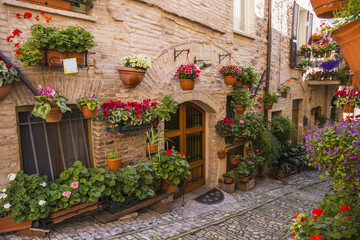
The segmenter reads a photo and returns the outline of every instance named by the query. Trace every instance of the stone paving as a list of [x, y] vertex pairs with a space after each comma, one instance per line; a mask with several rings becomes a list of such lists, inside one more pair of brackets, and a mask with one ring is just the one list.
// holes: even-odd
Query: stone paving
[[[323, 195], [331, 190], [331, 182], [326, 179], [319, 179], [317, 171], [308, 169], [302, 172], [292, 175], [281, 181], [267, 178], [256, 178], [256, 187], [250, 191], [230, 194], [225, 193], [225, 200], [219, 204], [209, 205], [202, 204], [192, 200], [196, 197], [211, 189], [209, 186], [202, 187], [176, 200], [172, 212], [160, 214], [148, 208], [141, 210], [138, 217], [125, 220], [120, 220], [105, 224], [100, 223], [92, 217], [83, 217], [57, 225], [50, 233], [47, 239], [59, 240], [68, 239], [118, 239], [123, 240], [134, 239], [176, 239], [180, 240], [225, 239], [238, 239], [285, 240], [290, 239], [288, 228], [292, 218], [297, 212], [310, 212], [322, 199]], [[0, 239], [34, 239], [31, 237], [17, 236], [16, 234], [0, 235]]]

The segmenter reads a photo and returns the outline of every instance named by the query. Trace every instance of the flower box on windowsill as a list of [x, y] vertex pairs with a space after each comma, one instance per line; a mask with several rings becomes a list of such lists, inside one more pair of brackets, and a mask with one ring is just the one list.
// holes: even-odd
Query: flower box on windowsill
[[333, 86], [341, 85], [341, 82], [337, 80], [308, 80], [308, 82], [307, 82], [309, 86], [320, 86], [335, 85]]
[[129, 126], [109, 127], [108, 128], [107, 126], [106, 131], [111, 132], [118, 132], [129, 131], [141, 129], [150, 128], [150, 125], [148, 124], [146, 125]]
[[42, 58], [39, 62], [38, 64], [46, 66], [50, 65], [51, 66], [63, 66], [63, 59], [74, 58], [76, 58], [78, 67], [79, 66], [87, 66], [87, 51], [79, 53], [77, 52], [60, 52], [54, 49], [39, 49], [40, 53], [42, 54]]
[[88, 2], [87, 2], [80, 0], [70, 0], [71, 2], [71, 6], [70, 11], [82, 13], [87, 14], [89, 11], [93, 6], [92, 1]]
[[64, 0], [19, 0], [19, 1], [31, 3], [44, 6], [53, 8], [58, 9], [65, 10], [69, 11], [71, 6], [71, 2]]
[[0, 219], [0, 234], [14, 231], [29, 229], [31, 227], [32, 223], [32, 221], [30, 220], [26, 220], [19, 222], [21, 223], [16, 223], [12, 220], [10, 216], [7, 217], [1, 218]]

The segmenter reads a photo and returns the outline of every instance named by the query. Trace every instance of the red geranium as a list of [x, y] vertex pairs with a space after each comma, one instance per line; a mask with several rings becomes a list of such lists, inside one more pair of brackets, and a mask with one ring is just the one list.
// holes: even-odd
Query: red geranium
[[12, 32], [14, 36], [19, 35], [21, 32], [22, 34], [22, 31], [18, 29], [14, 29], [16, 30], [12, 30], [14, 31]]
[[19, 45], [19, 43], [15, 43], [14, 46], [14, 47], [18, 47]]
[[351, 210], [350, 206], [342, 205], [339, 207], [342, 213], [343, 212], [346, 210], [350, 210], [349, 211]]
[[17, 55], [19, 55], [23, 53], [19, 50], [18, 50], [14, 53]]
[[322, 215], [323, 214], [323, 210], [320, 208], [316, 209], [313, 209], [312, 213], [318, 217]]
[[325, 240], [319, 235], [314, 235], [316, 236], [312, 236], [310, 240]]
[[26, 19], [31, 18], [32, 17], [32, 13], [28, 12], [25, 12], [23, 16], [25, 20]]
[[167, 151], [166, 149], [166, 154], [169, 155], [173, 154], [173, 153], [172, 149], [168, 149]]
[[16, 17], [19, 18], [20, 18], [21, 14], [20, 16], [20, 13], [16, 13]]
[[292, 236], [293, 239], [297, 234], [296, 233], [292, 233], [291, 237]]
[[185, 155], [182, 151], [180, 154], [181, 156], [185, 156]]
[[8, 63], [6, 63], [6, 66], [9, 70], [12, 66], [12, 65]]

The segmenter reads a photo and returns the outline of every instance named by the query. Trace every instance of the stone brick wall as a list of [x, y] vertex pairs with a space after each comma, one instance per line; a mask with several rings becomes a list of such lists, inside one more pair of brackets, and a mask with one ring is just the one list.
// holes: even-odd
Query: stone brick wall
[[[226, 147], [224, 139], [216, 135], [215, 128], [216, 121], [225, 117], [226, 96], [231, 92], [231, 88], [224, 85], [218, 74], [220, 66], [227, 63], [227, 58], [219, 65], [218, 55], [232, 52], [232, 63], [238, 62], [242, 65], [253, 65], [260, 76], [266, 68], [267, 38], [267, 0], [256, 0], [254, 4], [252, 31], [249, 36], [232, 31], [232, 1], [220, 1], [210, 0], [205, 3], [199, 0], [192, 1], [118, 0], [99, 0], [94, 3], [94, 7], [87, 16], [77, 13], [66, 12], [12, 0], [2, 0], [0, 7], [0, 49], [12, 62], [18, 66], [26, 77], [34, 86], [47, 84], [56, 89], [69, 99], [69, 103], [74, 104], [77, 99], [87, 93], [97, 93], [104, 102], [109, 100], [140, 101], [145, 98], [158, 99], [166, 94], [171, 95], [180, 103], [191, 101], [206, 109], [206, 171], [207, 183], [215, 185], [218, 178], [226, 169], [224, 162], [217, 158], [216, 152]], [[18, 28], [28, 33], [24, 26], [15, 17], [16, 12], [35, 11], [43, 10], [53, 17], [55, 26], [80, 24], [94, 35], [98, 44], [91, 52], [96, 53], [90, 56], [90, 70], [82, 69], [76, 74], [64, 75], [62, 68], [49, 68], [37, 66], [25, 68], [13, 55], [6, 39], [13, 29]], [[280, 83], [290, 78], [297, 78], [292, 84], [295, 90], [288, 99], [281, 99], [279, 104], [275, 105], [274, 111], [283, 110], [283, 115], [291, 117], [291, 99], [304, 99], [302, 114], [309, 112], [308, 91], [302, 80], [301, 72], [289, 68], [289, 45], [291, 34], [292, 9], [293, 1], [274, 0], [273, 5], [273, 19], [271, 75], [270, 90], [277, 90]], [[6, 175], [21, 169], [16, 119], [16, 107], [20, 106], [35, 105], [31, 92], [21, 83], [16, 83], [10, 95], [0, 103], [0, 118], [2, 122], [0, 134], [0, 159], [2, 166], [0, 173], [0, 185], [5, 185], [7, 182]], [[143, 82], [134, 89], [126, 89], [121, 82], [116, 67], [120, 66], [120, 60], [124, 55], [145, 54], [151, 57], [153, 63]], [[178, 66], [188, 61], [186, 54], [182, 54], [175, 62], [173, 57], [174, 49], [190, 49], [189, 61], [193, 62], [194, 57], [213, 64], [202, 72], [199, 82], [193, 91], [187, 92], [180, 90], [179, 83], [171, 77]], [[146, 159], [144, 148], [145, 139], [144, 130], [126, 133], [120, 141], [124, 166]], [[104, 159], [105, 152], [111, 141], [104, 131], [107, 124], [94, 118], [91, 122], [91, 142], [94, 166], [101, 167], [105, 166]]]

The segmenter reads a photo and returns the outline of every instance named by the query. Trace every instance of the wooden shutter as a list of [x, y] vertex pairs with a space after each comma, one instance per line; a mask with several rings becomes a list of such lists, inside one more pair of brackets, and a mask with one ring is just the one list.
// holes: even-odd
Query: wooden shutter
[[290, 67], [294, 68], [297, 64], [296, 65], [297, 49], [298, 30], [299, 12], [299, 5], [296, 3], [294, 3], [293, 20], [292, 36], [290, 46]]
[[308, 24], [307, 29], [306, 42], [307, 44], [311, 44], [312, 39], [313, 23], [313, 15], [309, 10], [308, 15], [308, 20], [307, 18]]

